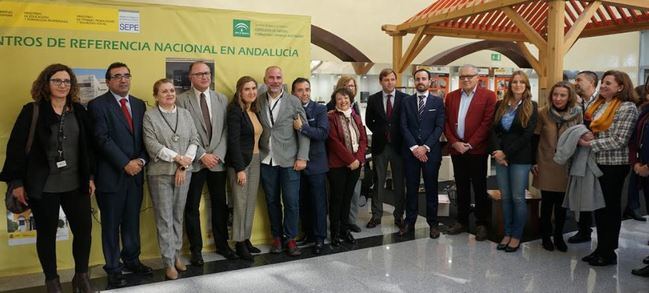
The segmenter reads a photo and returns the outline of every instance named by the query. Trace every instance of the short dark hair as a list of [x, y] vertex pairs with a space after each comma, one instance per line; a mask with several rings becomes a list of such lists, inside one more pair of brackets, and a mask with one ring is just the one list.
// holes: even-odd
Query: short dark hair
[[310, 87], [310, 81], [308, 79], [301, 77], [299, 77], [295, 79], [292, 84], [291, 91], [294, 92], [295, 90], [296, 85], [300, 83], [304, 83], [305, 82], [309, 84]]
[[576, 75], [580, 75], [583, 74], [589, 77], [593, 83], [595, 88], [596, 87], [597, 87], [599, 83], [599, 79], [597, 74], [595, 72], [587, 70], [583, 70], [585, 71], [581, 71]]
[[340, 87], [340, 88], [335, 89], [331, 96], [331, 101], [335, 107], [335, 102], [336, 96], [337, 94], [341, 94], [347, 96], [350, 100], [350, 102], [353, 102], [353, 93], [348, 89], [344, 87]]
[[198, 64], [203, 64], [209, 67], [209, 64], [208, 66], [207, 62], [200, 60], [196, 61], [195, 61], [190, 64], [188, 68], [188, 74], [190, 74], [194, 66]]
[[130, 74], [130, 70], [126, 64], [121, 62], [115, 62], [111, 64], [110, 64], [107, 70], [106, 69], [105, 77], [106, 81], [110, 80], [111, 79], [110, 72], [112, 69], [124, 67], [126, 67]]
[[379, 75], [379, 81], [383, 81], [381, 80], [391, 74], [394, 74], [396, 79], [397, 75], [396, 72], [391, 68], [384, 68], [386, 69], [382, 69]]
[[417, 70], [413, 73], [413, 77], [416, 76], [417, 73], [422, 72], [426, 72], [428, 76], [428, 79], [431, 79], [432, 77], [431, 72], [427, 70], [422, 68]]

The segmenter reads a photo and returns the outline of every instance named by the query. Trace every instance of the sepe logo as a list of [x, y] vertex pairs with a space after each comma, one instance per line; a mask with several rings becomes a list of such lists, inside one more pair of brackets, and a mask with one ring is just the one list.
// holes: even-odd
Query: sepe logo
[[236, 37], [248, 37], [248, 39], [251, 35], [251, 31], [250, 20], [233, 19], [233, 36]]

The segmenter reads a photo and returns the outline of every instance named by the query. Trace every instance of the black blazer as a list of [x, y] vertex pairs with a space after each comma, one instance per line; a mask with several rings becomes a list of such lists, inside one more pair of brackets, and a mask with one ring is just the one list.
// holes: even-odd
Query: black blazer
[[391, 143], [395, 151], [399, 151], [401, 146], [402, 136], [400, 128], [401, 101], [408, 95], [399, 91], [395, 91], [395, 95], [392, 99], [393, 107], [391, 119], [389, 121], [386, 116], [386, 110], [383, 103], [383, 90], [369, 96], [365, 116], [365, 123], [372, 133], [371, 146], [371, 151], [374, 157], [375, 156], [381, 153], [387, 143], [385, 132], [389, 131], [391, 139]]
[[[527, 126], [523, 127], [519, 119], [520, 111], [516, 114], [509, 131], [505, 130], [499, 121], [494, 121], [491, 131], [490, 138], [490, 152], [497, 150], [502, 150], [506, 156], [506, 161], [510, 164], [531, 164], [535, 162], [536, 155], [536, 151], [533, 147], [532, 141], [538, 117], [538, 106], [536, 102], [532, 101], [533, 105], [533, 111]], [[495, 109], [498, 109], [502, 100], [496, 103]]]
[[[50, 136], [54, 135], [51, 130], [51, 125], [58, 122], [57, 116], [49, 102], [42, 100], [39, 104], [39, 113], [32, 146], [29, 154], [25, 154], [25, 148], [28, 138], [33, 112], [33, 102], [24, 105], [15, 123], [7, 145], [6, 158], [0, 178], [0, 180], [12, 183], [16, 186], [23, 186], [29, 199], [40, 199], [47, 179], [50, 172], [47, 154]], [[92, 131], [91, 120], [85, 108], [80, 103], [72, 103], [73, 112], [79, 125], [79, 148], [78, 159], [79, 165], [80, 189], [82, 193], [87, 194], [89, 190], [89, 180], [94, 176], [94, 156], [92, 146]]]
[[[225, 160], [227, 166], [232, 167], [236, 172], [243, 171], [251, 162], [254, 145], [254, 128], [251, 120], [246, 112], [242, 110], [238, 103], [234, 102], [229, 105], [227, 112], [227, 127], [228, 131], [227, 140], [227, 152]], [[260, 115], [256, 113], [258, 120]]]

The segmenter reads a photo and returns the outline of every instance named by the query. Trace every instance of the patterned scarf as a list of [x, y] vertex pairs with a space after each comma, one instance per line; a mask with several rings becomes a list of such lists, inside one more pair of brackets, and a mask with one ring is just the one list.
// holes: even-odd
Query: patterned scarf
[[[593, 120], [590, 124], [590, 128], [593, 133], [597, 133], [605, 131], [612, 125], [616, 111], [620, 107], [621, 103], [620, 99], [613, 98], [608, 106], [605, 110], [603, 114], [597, 119]], [[605, 102], [605, 98], [599, 97], [596, 101], [591, 104], [586, 111], [584, 118], [588, 120], [593, 119], [594, 114], [600, 106], [601, 107]]]

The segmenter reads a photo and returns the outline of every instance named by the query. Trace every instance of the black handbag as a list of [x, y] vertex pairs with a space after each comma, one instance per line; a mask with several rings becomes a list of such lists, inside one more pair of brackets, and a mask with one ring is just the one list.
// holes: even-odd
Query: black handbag
[[[15, 214], [19, 214], [24, 212], [30, 209], [28, 206], [18, 201], [13, 195], [13, 191], [17, 186], [10, 182], [8, 182], [7, 191], [6, 190], [5, 201], [6, 209], [11, 212]], [[29, 131], [28, 139], [25, 148], [25, 154], [28, 155], [31, 149], [32, 143], [33, 143], [36, 125], [39, 113], [39, 106], [37, 102], [33, 102], [33, 110], [32, 119]]]

